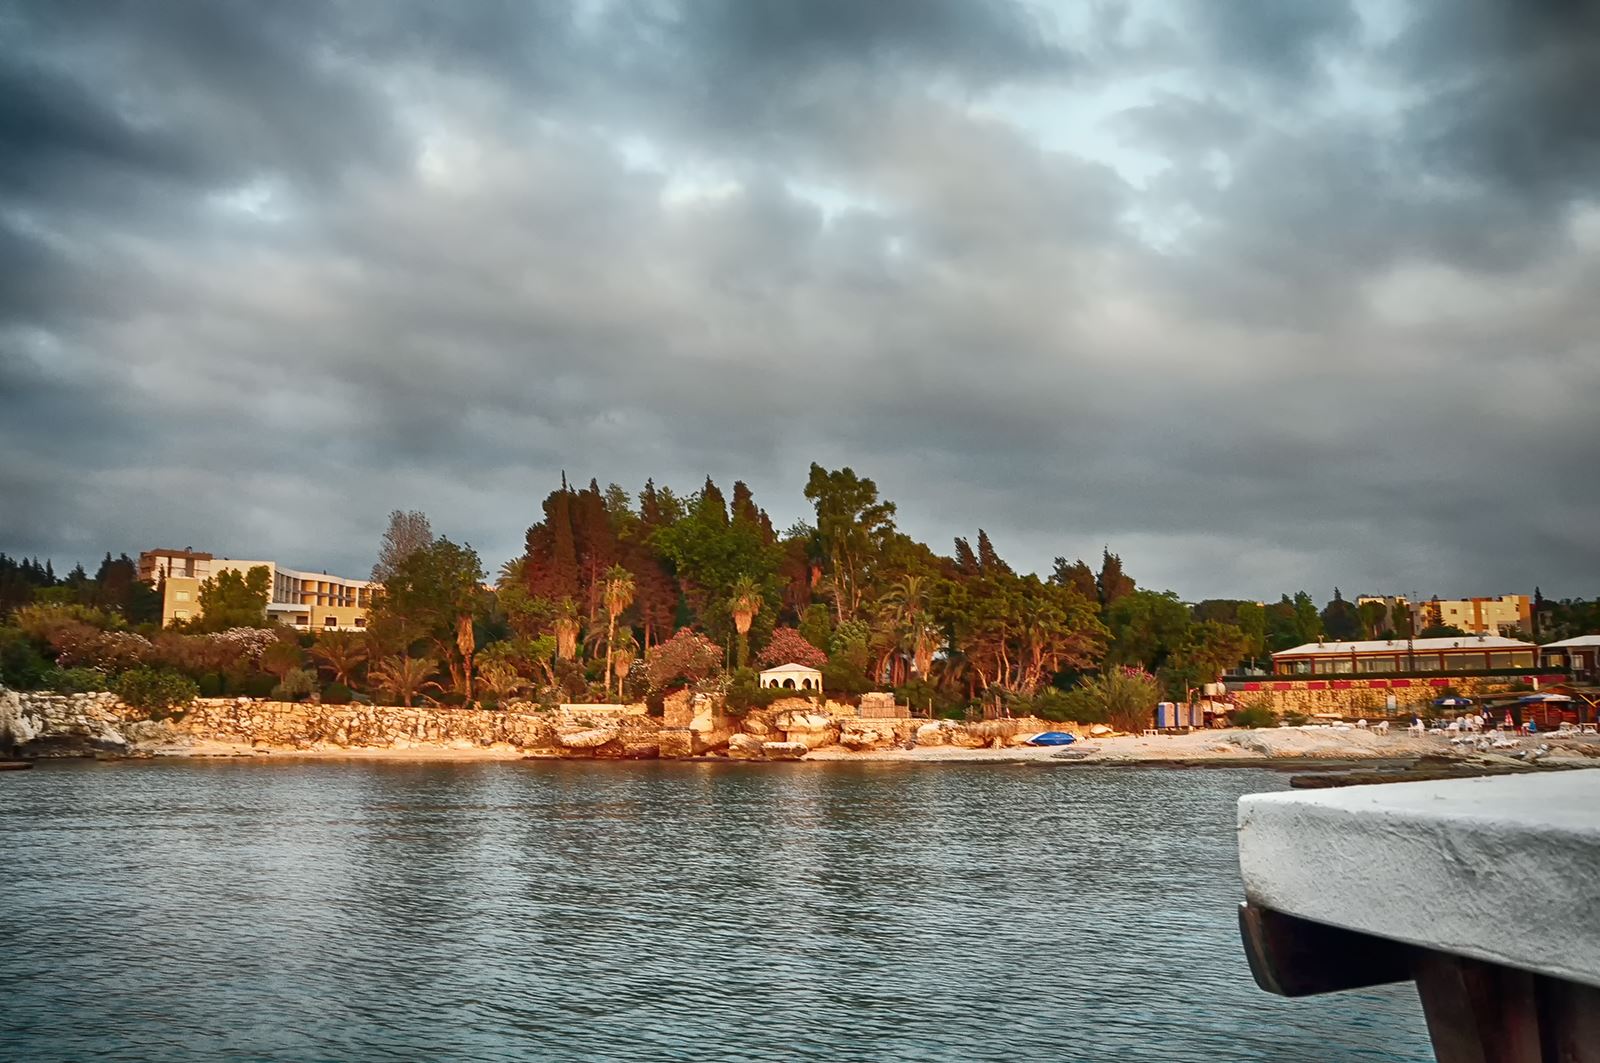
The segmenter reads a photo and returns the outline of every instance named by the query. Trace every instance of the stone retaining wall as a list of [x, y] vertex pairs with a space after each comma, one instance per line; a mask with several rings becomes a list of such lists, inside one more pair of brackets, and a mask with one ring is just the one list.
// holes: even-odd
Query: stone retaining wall
[[109, 693], [63, 695], [0, 689], [0, 724], [27, 755], [164, 754], [264, 751], [325, 753], [343, 750], [482, 749], [556, 756], [641, 758], [722, 755], [751, 759], [795, 759], [811, 749], [837, 745], [861, 751], [919, 744], [974, 747], [1015, 744], [1031, 732], [1061, 727], [1036, 720], [1004, 720], [971, 724], [903, 718], [860, 718], [836, 703], [790, 698], [738, 718], [727, 715], [713, 698], [671, 700], [665, 720], [648, 717], [642, 705], [564, 705], [553, 711], [518, 702], [499, 710], [298, 703], [240, 698], [201, 698], [176, 718], [153, 722]]

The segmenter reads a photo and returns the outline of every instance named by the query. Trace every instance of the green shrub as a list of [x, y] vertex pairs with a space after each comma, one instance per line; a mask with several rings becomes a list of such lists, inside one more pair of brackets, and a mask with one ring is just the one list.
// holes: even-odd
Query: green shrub
[[223, 676], [216, 672], [210, 672], [200, 675], [197, 684], [200, 697], [211, 698], [223, 697], [225, 690], [225, 682]]
[[317, 692], [318, 687], [316, 674], [308, 669], [296, 668], [286, 672], [281, 681], [272, 689], [271, 696], [274, 700], [294, 701]]
[[180, 714], [198, 694], [198, 688], [194, 681], [180, 673], [167, 669], [140, 667], [125, 672], [116, 679], [113, 689], [126, 705], [148, 713], [150, 719], [161, 719]]
[[255, 698], [266, 698], [271, 696], [276, 685], [276, 681], [273, 676], [257, 672], [247, 676], [238, 688], [243, 696]]
[[1282, 723], [1288, 726], [1303, 726], [1309, 721], [1309, 717], [1303, 713], [1291, 711], [1284, 714], [1281, 719]]
[[341, 705], [350, 703], [352, 696], [352, 692], [348, 686], [337, 682], [333, 682], [327, 685], [322, 692], [322, 702], [329, 704]]
[[1232, 722], [1235, 727], [1250, 728], [1276, 727], [1278, 723], [1278, 719], [1271, 709], [1261, 706], [1249, 706], [1236, 709], [1232, 715]]
[[45, 689], [61, 693], [82, 693], [108, 690], [107, 677], [97, 669], [82, 667], [64, 669], [52, 668], [46, 673], [40, 685]]
[[30, 690], [38, 687], [51, 667], [50, 663], [39, 651], [33, 640], [16, 628], [0, 628], [0, 684], [19, 690]]

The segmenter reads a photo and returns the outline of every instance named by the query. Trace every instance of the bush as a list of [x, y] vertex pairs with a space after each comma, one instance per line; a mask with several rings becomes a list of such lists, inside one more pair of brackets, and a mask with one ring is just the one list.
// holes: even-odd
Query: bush
[[0, 628], [0, 684], [18, 690], [31, 690], [39, 686], [51, 667], [49, 661], [39, 652], [32, 639], [16, 628]]
[[162, 719], [176, 715], [189, 705], [198, 694], [198, 688], [193, 680], [172, 670], [140, 667], [124, 673], [117, 678], [113, 688], [123, 702], [132, 707], [148, 713], [150, 719]]
[[327, 684], [322, 693], [322, 702], [329, 704], [341, 705], [350, 703], [352, 696], [352, 692], [348, 686], [337, 682]]
[[275, 679], [270, 675], [257, 672], [247, 676], [238, 688], [243, 696], [255, 698], [266, 698], [271, 696], [276, 685]]
[[41, 686], [45, 689], [61, 693], [82, 693], [108, 690], [107, 677], [97, 669], [77, 667], [78, 668], [52, 668], [44, 675]]
[[1046, 719], [1092, 723], [1104, 722], [1119, 730], [1135, 732], [1151, 726], [1155, 705], [1159, 699], [1160, 687], [1155, 677], [1139, 668], [1111, 667], [1096, 676], [1086, 678], [1060, 698], [1048, 697], [1038, 706], [1043, 694], [1034, 696], [1035, 711], [1041, 708], [1060, 715], [1045, 716]]
[[224, 695], [226, 687], [224, 677], [218, 672], [209, 672], [201, 675], [198, 680], [197, 685], [200, 697], [207, 698], [218, 698]]
[[778, 688], [762, 688], [759, 684], [759, 676], [753, 669], [745, 668], [734, 672], [723, 698], [724, 708], [730, 716], [741, 717], [751, 708], [768, 706], [779, 700], [796, 697], [816, 697], [816, 692], [812, 691]]
[[1309, 721], [1309, 717], [1303, 713], [1290, 711], [1284, 714], [1281, 719], [1282, 724], [1289, 726], [1303, 726]]
[[272, 689], [271, 696], [274, 700], [293, 701], [317, 692], [318, 686], [315, 673], [308, 669], [296, 668], [286, 672], [280, 682]]
[[1261, 706], [1249, 706], [1236, 709], [1232, 715], [1233, 726], [1245, 728], [1277, 727], [1278, 719], [1271, 709]]

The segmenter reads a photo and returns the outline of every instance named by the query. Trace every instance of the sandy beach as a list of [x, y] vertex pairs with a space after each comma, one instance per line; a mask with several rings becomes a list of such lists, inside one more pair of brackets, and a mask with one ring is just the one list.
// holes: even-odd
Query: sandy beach
[[[1352, 761], [1398, 761], [1429, 757], [1469, 758], [1477, 751], [1451, 742], [1449, 735], [1415, 735], [1400, 731], [1382, 735], [1364, 729], [1301, 728], [1207, 730], [1183, 734], [1085, 738], [1070, 746], [1071, 758], [1058, 757], [1064, 748], [1009, 745], [1002, 748], [968, 748], [946, 745], [855, 751], [834, 744], [813, 750], [802, 759], [811, 762], [1030, 763], [1125, 765], [1171, 763], [1190, 764], [1256, 762], [1289, 766]], [[569, 755], [532, 751], [506, 744], [485, 745], [421, 743], [390, 747], [314, 746], [310, 748], [286, 748], [202, 740], [186, 745], [146, 751], [157, 756], [432, 761], [498, 761], [532, 759], [574, 759]], [[1511, 754], [1549, 746], [1543, 762], [1600, 766], [1600, 737], [1551, 735], [1523, 736], [1517, 746], [1491, 752], [1488, 757], [1509, 759]], [[714, 756], [702, 760], [727, 759]]]

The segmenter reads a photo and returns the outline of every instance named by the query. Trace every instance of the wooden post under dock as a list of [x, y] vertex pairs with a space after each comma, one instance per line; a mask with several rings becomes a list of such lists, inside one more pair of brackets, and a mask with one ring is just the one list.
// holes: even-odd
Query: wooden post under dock
[[1415, 980], [1436, 1056], [1441, 1063], [1600, 1063], [1600, 770], [1577, 771], [1254, 795], [1240, 799], [1239, 849], [1246, 899], [1239, 912], [1243, 942], [1256, 982], [1266, 991], [1292, 997]]

